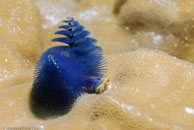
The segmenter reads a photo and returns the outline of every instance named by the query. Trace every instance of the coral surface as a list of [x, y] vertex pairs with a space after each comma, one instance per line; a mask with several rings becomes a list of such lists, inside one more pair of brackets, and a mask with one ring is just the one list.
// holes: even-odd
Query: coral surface
[[[91, 0], [6, 0], [0, 0], [0, 62], [0, 129], [12, 128], [31, 127], [48, 130], [74, 129], [93, 130], [115, 129], [142, 130], [194, 130], [194, 67], [194, 7], [194, 0]], [[43, 120], [36, 118], [30, 110], [29, 100], [32, 87], [34, 68], [38, 57], [47, 49], [57, 44], [49, 42], [54, 37], [54, 33], [62, 20], [71, 15], [83, 25], [91, 32], [91, 36], [97, 39], [97, 45], [101, 46], [108, 61], [108, 67], [106, 77], [110, 78], [109, 88], [104, 94], [85, 94], [80, 97], [68, 113], [55, 119]]]

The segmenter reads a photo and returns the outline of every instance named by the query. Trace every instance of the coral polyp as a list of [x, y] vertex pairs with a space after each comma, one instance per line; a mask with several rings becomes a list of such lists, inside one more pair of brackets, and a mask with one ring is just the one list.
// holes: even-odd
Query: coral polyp
[[85, 28], [72, 18], [67, 18], [67, 20], [64, 20], [65, 25], [59, 26], [59, 31], [55, 32], [56, 35], [62, 36], [57, 38], [52, 39], [52, 42], [61, 42], [67, 44], [63, 46], [58, 46], [50, 48], [44, 52], [37, 62], [35, 69], [33, 86], [31, 94], [31, 103], [33, 108], [38, 106], [38, 109], [33, 109], [33, 112], [41, 114], [54, 117], [60, 114], [66, 113], [79, 96], [85, 93], [94, 93], [98, 92], [99, 88], [103, 82], [104, 84], [103, 78], [106, 71], [106, 61], [103, 56], [102, 49], [101, 47], [95, 45], [96, 41], [95, 39], [89, 37], [89, 32], [83, 29]]

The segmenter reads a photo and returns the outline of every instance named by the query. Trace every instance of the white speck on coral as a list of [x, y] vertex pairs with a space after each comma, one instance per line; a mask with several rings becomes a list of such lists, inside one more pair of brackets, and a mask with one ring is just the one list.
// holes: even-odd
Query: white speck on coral
[[176, 63], [177, 66], [180, 66], [180, 63]]
[[194, 114], [194, 108], [192, 108], [186, 107], [185, 110], [188, 114]]
[[8, 62], [8, 59], [6, 57], [5, 62]]
[[[111, 89], [112, 87], [112, 83], [110, 82], [109, 81], [108, 89]], [[117, 88], [116, 86], [115, 88]]]
[[126, 105], [125, 109], [123, 110], [127, 111], [127, 112], [132, 110], [134, 108], [132, 106]]
[[149, 121], [152, 122], [152, 118], [149, 118]]
[[121, 104], [121, 106], [123, 109], [125, 105], [123, 104]]
[[154, 3], [164, 6], [168, 5], [169, 6], [175, 7], [177, 3], [173, 1], [169, 0], [148, 0], [151, 2], [149, 3]]
[[129, 28], [128, 25], [127, 27], [126, 25], [125, 30], [127, 30], [128, 32]]
[[155, 67], [155, 68], [159, 68], [160, 66], [160, 64], [156, 64]]
[[162, 38], [162, 36], [160, 35], [155, 35], [157, 36], [153, 36], [153, 42], [154, 44], [158, 44], [159, 42]]
[[9, 106], [12, 106], [13, 104], [14, 103], [10, 103]]
[[44, 126], [39, 126], [36, 128], [40, 129], [44, 129]]

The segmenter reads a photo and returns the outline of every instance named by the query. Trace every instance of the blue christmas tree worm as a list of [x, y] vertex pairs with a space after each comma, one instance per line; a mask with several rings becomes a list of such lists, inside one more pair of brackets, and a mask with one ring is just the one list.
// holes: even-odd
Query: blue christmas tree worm
[[63, 46], [58, 46], [50, 48], [42, 54], [37, 63], [35, 68], [34, 77], [33, 87], [31, 93], [31, 104], [32, 112], [37, 116], [42, 118], [46, 117], [55, 117], [62, 114], [66, 113], [72, 106], [76, 99], [84, 93], [101, 93], [105, 88], [105, 83], [109, 80], [103, 80], [104, 75], [106, 71], [106, 60], [104, 59], [101, 47], [95, 45], [96, 41], [95, 39], [88, 37], [89, 32], [83, 29], [85, 28], [72, 18], [68, 18], [64, 21], [65, 25], [59, 26], [59, 31], [55, 32], [56, 35], [60, 35], [62, 37], [54, 38], [51, 42], [61, 42], [67, 44]]

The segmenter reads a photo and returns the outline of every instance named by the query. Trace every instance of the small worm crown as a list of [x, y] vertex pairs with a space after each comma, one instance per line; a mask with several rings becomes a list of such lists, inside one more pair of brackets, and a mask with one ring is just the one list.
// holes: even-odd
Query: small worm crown
[[62, 30], [56, 31], [55, 34], [60, 35], [62, 35], [66, 37], [61, 37], [52, 39], [52, 42], [60, 42], [65, 43], [72, 47], [75, 46], [80, 45], [84, 44], [82, 45], [88, 46], [88, 44], [87, 45], [83, 43], [89, 43], [92, 44], [96, 42], [96, 40], [92, 38], [89, 38], [88, 36], [90, 33], [88, 31], [84, 30], [84, 26], [81, 25], [71, 17], [68, 17], [67, 20], [62, 21], [68, 24], [67, 25], [63, 25], [58, 27], [59, 29], [63, 29]]

